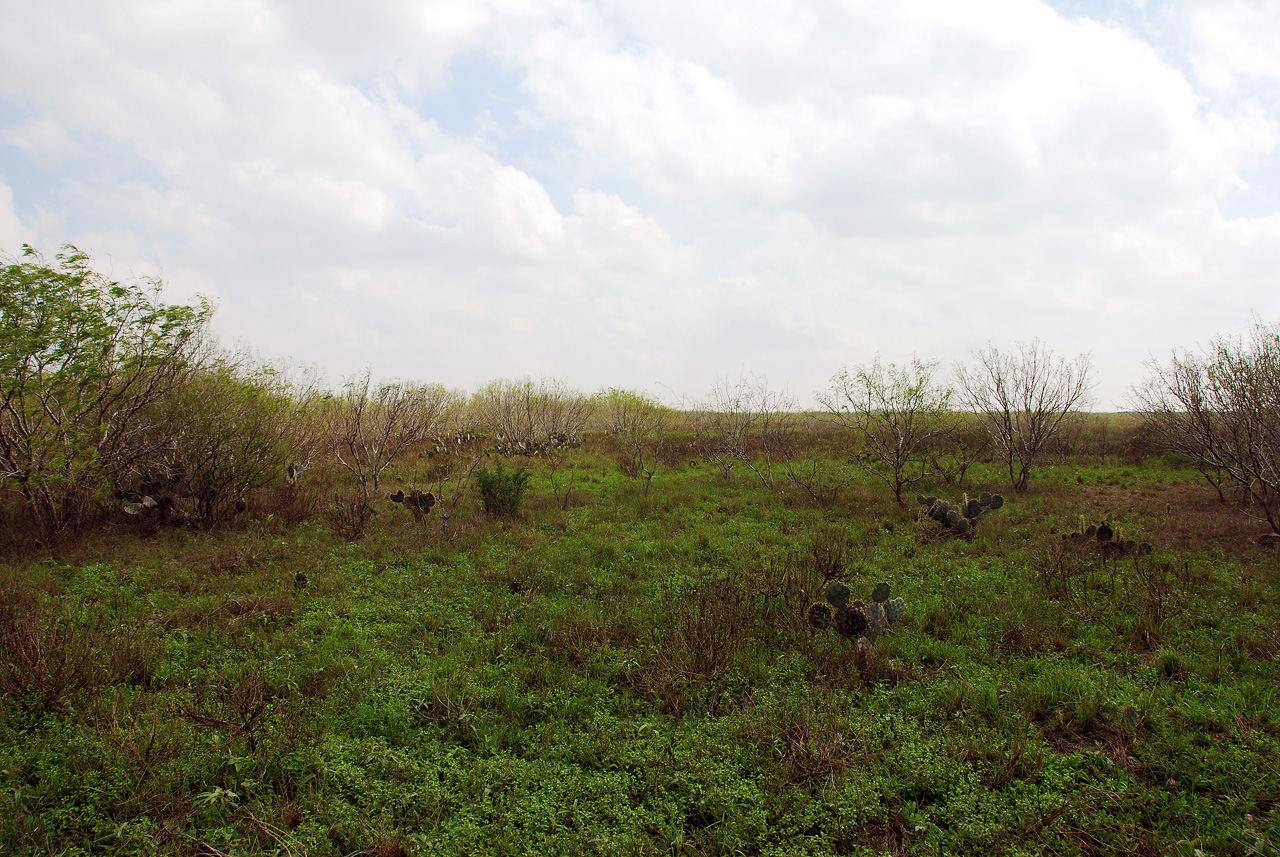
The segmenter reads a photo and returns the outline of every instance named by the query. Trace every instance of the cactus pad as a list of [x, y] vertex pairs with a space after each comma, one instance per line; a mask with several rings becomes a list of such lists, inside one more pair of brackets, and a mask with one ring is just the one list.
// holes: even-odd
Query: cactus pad
[[891, 594], [891, 590], [890, 585], [886, 582], [879, 582], [873, 590], [872, 596], [873, 602], [882, 603], [888, 600]]
[[868, 626], [865, 633], [867, 637], [876, 638], [886, 630], [888, 624], [885, 610], [882, 604], [878, 602], [873, 602], [867, 606], [865, 613], [867, 618]]
[[1142, 717], [1134, 705], [1128, 705], [1123, 710], [1121, 716], [1121, 724], [1122, 728], [1127, 735], [1131, 737], [1135, 736], [1142, 722]]
[[835, 608], [841, 608], [847, 604], [851, 595], [850, 587], [839, 581], [833, 580], [826, 586], [824, 594], [828, 602]]
[[903, 598], [900, 596], [885, 603], [884, 607], [887, 621], [893, 623], [900, 621], [905, 612], [905, 603]]
[[867, 615], [862, 609], [846, 605], [835, 611], [833, 622], [834, 627], [837, 633], [846, 638], [851, 639], [862, 635], [867, 629], [869, 624]]
[[833, 622], [834, 612], [830, 605], [824, 602], [816, 602], [809, 607], [808, 616], [808, 623], [815, 628], [822, 629], [830, 628]]

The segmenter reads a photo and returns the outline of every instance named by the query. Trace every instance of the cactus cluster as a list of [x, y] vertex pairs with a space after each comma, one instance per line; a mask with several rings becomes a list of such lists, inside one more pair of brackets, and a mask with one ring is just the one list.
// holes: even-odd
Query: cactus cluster
[[1137, 542], [1131, 539], [1125, 539], [1122, 530], [1114, 524], [1112, 516], [1108, 515], [1105, 519], [1097, 524], [1088, 524], [1084, 515], [1080, 515], [1078, 529], [1062, 536], [1064, 540], [1078, 542], [1091, 546], [1095, 545], [1106, 556], [1127, 556], [1132, 555], [1143, 556], [1152, 552], [1152, 546], [1146, 542]]
[[889, 625], [900, 620], [905, 612], [905, 603], [902, 597], [890, 599], [891, 591], [889, 584], [881, 581], [874, 589], [870, 601], [851, 600], [852, 593], [849, 587], [841, 581], [831, 580], [824, 590], [825, 601], [814, 602], [808, 610], [808, 622], [817, 629], [832, 628], [841, 636], [847, 639], [867, 638], [874, 639], [886, 631]]
[[423, 492], [413, 488], [407, 496], [401, 489], [388, 497], [392, 502], [403, 505], [413, 513], [416, 520], [422, 520], [423, 516], [435, 505], [436, 499], [434, 494], [430, 492]]
[[925, 517], [937, 521], [946, 529], [966, 538], [972, 538], [978, 519], [987, 512], [1001, 508], [1005, 502], [1002, 495], [983, 492], [978, 498], [970, 498], [966, 493], [962, 503], [953, 504], [934, 496], [917, 495], [917, 502], [926, 508]]
[[[127, 487], [117, 488], [113, 493], [114, 499], [122, 501], [121, 509], [126, 515], [144, 517], [171, 525], [195, 524], [202, 520], [201, 514], [189, 512], [190, 501], [194, 501], [198, 508], [208, 512], [212, 510], [215, 492], [197, 485], [193, 487], [183, 466], [177, 462], [163, 466], [162, 471], [137, 484], [137, 488]], [[246, 511], [248, 506], [242, 496], [229, 506], [236, 516]]]
[[558, 451], [580, 448], [583, 444], [583, 440], [579, 435], [566, 433], [553, 433], [542, 440], [520, 440], [514, 441], [506, 439], [503, 434], [499, 432], [493, 445], [486, 450], [486, 454], [494, 454], [505, 457], [518, 456], [536, 456]]

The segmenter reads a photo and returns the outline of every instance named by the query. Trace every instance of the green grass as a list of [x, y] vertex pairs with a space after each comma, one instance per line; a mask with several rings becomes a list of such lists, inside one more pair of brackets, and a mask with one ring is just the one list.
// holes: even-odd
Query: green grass
[[[1141, 465], [1067, 464], [1038, 471], [1031, 491], [983, 519], [972, 542], [947, 538], [870, 482], [845, 492], [842, 506], [820, 507], [796, 489], [767, 493], [753, 476], [724, 482], [707, 466], [661, 470], [650, 491], [584, 450], [567, 503], [563, 467], [554, 488], [536, 464], [521, 513], [491, 520], [471, 501], [447, 533], [384, 502], [362, 541], [344, 542], [322, 524], [253, 519], [234, 531], [199, 535], [173, 530], [8, 561], [0, 570], [0, 852], [18, 854], [1045, 854], [1276, 854], [1280, 843], [1280, 574], [1275, 553], [1207, 537], [1188, 548], [1161, 539], [1166, 492], [1212, 492], [1176, 463], [1153, 459]], [[820, 557], [845, 561], [842, 577], [861, 598], [881, 579], [907, 600], [906, 618], [873, 645], [860, 647], [806, 625], [804, 612], [821, 591]], [[1156, 548], [1151, 557], [1108, 559], [1064, 545], [1060, 534], [1107, 512]], [[998, 469], [978, 466], [970, 488], [999, 488]], [[1128, 705], [1140, 714], [1136, 731], [1122, 721]], [[929, 487], [958, 500], [959, 488]]]

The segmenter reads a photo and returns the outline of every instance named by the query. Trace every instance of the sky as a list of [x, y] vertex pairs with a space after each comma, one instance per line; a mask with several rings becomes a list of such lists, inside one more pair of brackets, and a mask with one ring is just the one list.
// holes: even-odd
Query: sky
[[1093, 355], [1096, 410], [1121, 410], [1148, 362], [1280, 315], [1280, 2], [1091, 0], [959, 2], [456, 0], [112, 0], [0, 0], [0, 251], [15, 256], [28, 243], [51, 257], [68, 242], [92, 254], [97, 268], [117, 280], [161, 276], [171, 303], [205, 295], [218, 306], [213, 327], [225, 345], [253, 346], [268, 358], [320, 365], [333, 386], [359, 371], [471, 390], [495, 378], [554, 377], [587, 392], [617, 386], [687, 403], [705, 398], [720, 380], [751, 376], [809, 408], [841, 369], [873, 361], [939, 360], [941, 377], [988, 342], [1002, 350], [1037, 337], [1062, 356]]

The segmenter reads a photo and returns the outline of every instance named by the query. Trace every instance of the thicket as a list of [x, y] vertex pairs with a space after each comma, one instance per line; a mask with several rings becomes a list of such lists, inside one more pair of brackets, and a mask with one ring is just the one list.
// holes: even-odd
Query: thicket
[[9, 261], [0, 272], [0, 484], [23, 495], [31, 523], [41, 539], [48, 540], [83, 525], [107, 486], [158, 454], [170, 440], [155, 433], [148, 414], [187, 381], [197, 367], [195, 358], [209, 315], [208, 306], [168, 306], [159, 301], [159, 282], [118, 283], [93, 271], [88, 256], [69, 246], [50, 263], [28, 246], [21, 258]]

